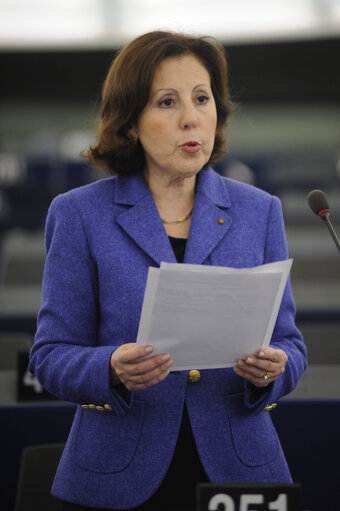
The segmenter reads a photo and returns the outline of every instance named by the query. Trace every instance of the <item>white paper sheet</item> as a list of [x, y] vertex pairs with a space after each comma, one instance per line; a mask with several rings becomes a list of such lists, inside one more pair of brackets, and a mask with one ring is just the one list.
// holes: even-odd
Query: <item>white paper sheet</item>
[[149, 268], [137, 340], [137, 344], [151, 344], [154, 348], [154, 353], [170, 353], [174, 363], [170, 370], [217, 368], [233, 366], [238, 359], [246, 356], [269, 344], [293, 259], [289, 259], [252, 268], [239, 269], [214, 266], [162, 263], [160, 268]]

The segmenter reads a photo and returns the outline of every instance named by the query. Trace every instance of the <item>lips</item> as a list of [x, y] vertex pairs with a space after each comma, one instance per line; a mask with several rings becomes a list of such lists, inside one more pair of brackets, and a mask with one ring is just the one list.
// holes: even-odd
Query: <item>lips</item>
[[191, 153], [195, 153], [199, 151], [201, 147], [201, 145], [199, 142], [195, 141], [188, 141], [181, 145], [180, 147], [183, 151]]

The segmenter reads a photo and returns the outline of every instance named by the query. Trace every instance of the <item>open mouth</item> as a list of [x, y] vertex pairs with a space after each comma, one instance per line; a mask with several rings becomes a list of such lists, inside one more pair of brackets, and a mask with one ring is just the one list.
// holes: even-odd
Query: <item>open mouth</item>
[[183, 146], [180, 147], [187, 146], [192, 147], [201, 145], [196, 141], [189, 141], [187, 142], [181, 145]]
[[201, 144], [196, 141], [188, 141], [180, 146], [180, 148], [186, 152], [197, 152], [200, 150], [201, 146]]

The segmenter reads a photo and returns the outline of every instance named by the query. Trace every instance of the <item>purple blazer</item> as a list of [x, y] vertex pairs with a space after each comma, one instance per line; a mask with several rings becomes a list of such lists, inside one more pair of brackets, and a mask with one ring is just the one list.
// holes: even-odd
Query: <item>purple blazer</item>
[[[43, 283], [43, 294], [35, 342], [31, 352], [30, 369], [47, 390], [62, 399], [79, 404], [52, 490], [54, 495], [65, 500], [93, 507], [127, 509], [141, 504], [155, 492], [165, 475], [173, 454], [185, 400], [199, 455], [211, 482], [290, 482], [290, 474], [269, 411], [270, 405], [293, 390], [306, 367], [306, 350], [300, 333], [294, 325], [295, 309], [289, 282], [286, 288], [271, 342], [271, 346], [283, 349], [288, 355], [286, 370], [265, 392], [257, 393], [255, 388], [228, 368], [201, 371], [201, 379], [195, 383], [187, 382], [187, 371], [170, 373], [164, 381], [146, 390], [129, 392], [126, 388], [110, 388], [109, 367], [111, 354], [119, 345], [136, 339], [148, 268], [160, 265], [161, 261], [177, 262], [151, 194], [142, 175], [104, 179], [61, 195], [52, 202], [46, 224], [47, 255]], [[278, 199], [254, 187], [222, 177], [208, 167], [199, 173], [197, 191], [184, 263], [237, 267], [250, 267], [288, 258], [280, 203]]]

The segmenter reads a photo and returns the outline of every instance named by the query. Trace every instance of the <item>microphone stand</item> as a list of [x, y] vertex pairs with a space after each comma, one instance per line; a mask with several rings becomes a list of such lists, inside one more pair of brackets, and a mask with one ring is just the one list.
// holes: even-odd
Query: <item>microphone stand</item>
[[332, 237], [339, 252], [340, 252], [340, 242], [338, 238], [331, 222], [329, 218], [329, 214], [328, 212], [324, 212], [326, 213], [319, 214], [320, 218], [325, 222], [330, 233]]

